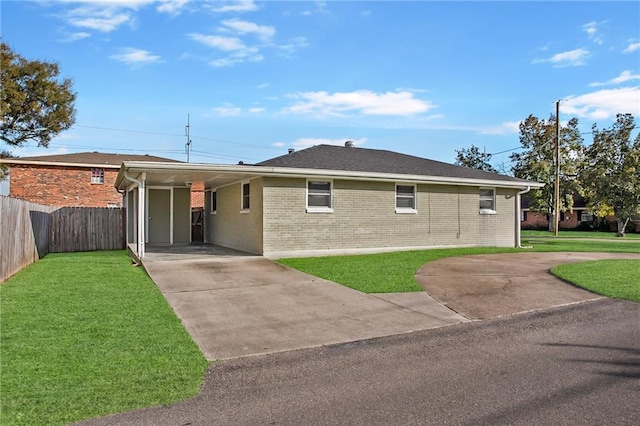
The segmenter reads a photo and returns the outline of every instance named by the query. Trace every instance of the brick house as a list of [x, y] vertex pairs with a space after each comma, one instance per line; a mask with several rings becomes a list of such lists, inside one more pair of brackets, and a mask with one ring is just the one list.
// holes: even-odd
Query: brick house
[[149, 155], [116, 154], [93, 152], [79, 153], [1, 159], [0, 162], [6, 165], [9, 170], [8, 176], [9, 196], [40, 204], [61, 207], [122, 207], [122, 194], [115, 189], [114, 184], [122, 161], [174, 162], [178, 161]]
[[[559, 229], [573, 229], [578, 227], [585, 222], [592, 222], [593, 216], [586, 205], [586, 200], [577, 194], [574, 198], [572, 211], [560, 212], [559, 225]], [[522, 229], [539, 229], [544, 230], [548, 229], [549, 223], [549, 217], [546, 213], [531, 211], [529, 205], [529, 199], [526, 194], [522, 196], [521, 211], [521, 216], [520, 220]]]
[[520, 194], [543, 184], [389, 151], [359, 148], [346, 144], [341, 146], [321, 145], [291, 153], [256, 164], [221, 165], [189, 163], [172, 164], [124, 161], [114, 185], [121, 191], [126, 191], [127, 217], [127, 241], [140, 257], [144, 257], [146, 244], [174, 244], [189, 243], [190, 188], [193, 182], [203, 182], [205, 192], [203, 234], [205, 242], [271, 257], [299, 256], [356, 253], [446, 247], [494, 246], [517, 247], [520, 243]]

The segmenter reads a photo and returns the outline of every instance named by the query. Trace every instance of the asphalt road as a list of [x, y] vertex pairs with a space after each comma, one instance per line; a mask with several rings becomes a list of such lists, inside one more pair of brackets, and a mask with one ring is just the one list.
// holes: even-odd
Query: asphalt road
[[640, 425], [640, 304], [605, 299], [495, 319], [346, 344], [228, 360], [210, 367], [200, 396], [172, 406], [151, 408], [88, 421], [86, 425], [369, 425], [605, 425]]

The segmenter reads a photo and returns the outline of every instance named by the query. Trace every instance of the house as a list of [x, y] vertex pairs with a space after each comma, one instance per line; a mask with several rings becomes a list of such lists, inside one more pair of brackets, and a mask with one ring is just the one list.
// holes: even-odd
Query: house
[[[579, 195], [574, 195], [572, 211], [560, 212], [558, 227], [561, 229], [574, 229], [579, 227], [584, 223], [593, 221], [593, 215], [587, 207], [585, 199]], [[548, 229], [549, 223], [549, 215], [546, 213], [533, 211], [530, 209], [528, 196], [526, 194], [522, 196], [521, 209], [521, 229], [540, 229], [544, 230]]]
[[5, 185], [8, 181], [8, 196], [46, 205], [61, 207], [122, 207], [122, 196], [114, 187], [116, 177], [123, 161], [138, 161], [170, 163], [176, 160], [148, 155], [118, 154], [94, 152], [0, 159], [0, 162], [8, 166], [9, 172]]
[[115, 183], [116, 188], [124, 193], [127, 210], [127, 239], [140, 257], [144, 257], [146, 244], [174, 244], [189, 243], [189, 189], [192, 182], [204, 182], [205, 194], [204, 241], [269, 257], [280, 257], [373, 252], [441, 247], [492, 246], [516, 247], [520, 245], [520, 194], [543, 184], [384, 150], [358, 148], [348, 143], [343, 146], [319, 145], [252, 165], [225, 165], [124, 161]]

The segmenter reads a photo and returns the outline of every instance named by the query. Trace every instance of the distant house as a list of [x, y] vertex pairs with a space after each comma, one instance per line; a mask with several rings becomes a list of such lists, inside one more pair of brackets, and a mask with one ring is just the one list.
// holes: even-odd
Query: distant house
[[148, 155], [117, 154], [93, 152], [1, 159], [0, 162], [8, 166], [9, 172], [7, 180], [9, 196], [41, 204], [62, 207], [122, 207], [122, 195], [113, 187], [122, 161], [138, 161], [172, 163], [177, 161], [170, 159]]
[[[561, 229], [573, 229], [578, 227], [585, 222], [590, 222], [594, 219], [593, 215], [587, 207], [586, 200], [577, 194], [574, 198], [572, 211], [560, 212], [560, 216], [558, 226]], [[521, 216], [520, 220], [522, 229], [548, 229], [550, 217], [547, 213], [532, 211], [530, 208], [528, 195], [522, 195], [521, 210]]]
[[144, 256], [146, 244], [177, 244], [189, 242], [189, 188], [193, 182], [204, 182], [205, 197], [203, 241], [270, 257], [357, 253], [440, 247], [487, 246], [519, 247], [520, 229], [520, 194], [543, 184], [384, 150], [357, 148], [348, 143], [345, 147], [320, 145], [255, 164], [226, 165], [124, 161], [114, 185], [118, 190], [126, 193], [128, 242], [133, 244], [139, 256]]

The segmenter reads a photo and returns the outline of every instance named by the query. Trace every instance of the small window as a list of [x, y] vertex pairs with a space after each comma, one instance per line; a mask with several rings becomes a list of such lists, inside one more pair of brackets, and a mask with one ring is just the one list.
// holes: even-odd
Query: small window
[[593, 214], [583, 210], [579, 210], [581, 211], [578, 211], [579, 219], [579, 221], [584, 222], [589, 222], [593, 220]]
[[416, 189], [414, 185], [396, 185], [396, 212], [415, 212], [416, 206]]
[[528, 212], [524, 210], [522, 210], [521, 213], [521, 219], [520, 217], [521, 222], [526, 222], [528, 218]]
[[250, 206], [250, 184], [248, 183], [243, 183], [242, 186], [242, 204], [241, 206], [242, 210], [249, 210]]
[[332, 185], [331, 181], [307, 181], [307, 212], [332, 212]]
[[217, 211], [217, 191], [211, 191], [210, 206], [210, 212], [212, 213], [216, 213]]
[[487, 189], [481, 188], [479, 192], [479, 207], [481, 213], [495, 213], [495, 189]]
[[91, 183], [94, 184], [104, 184], [104, 169], [100, 168], [92, 168], [91, 171]]

